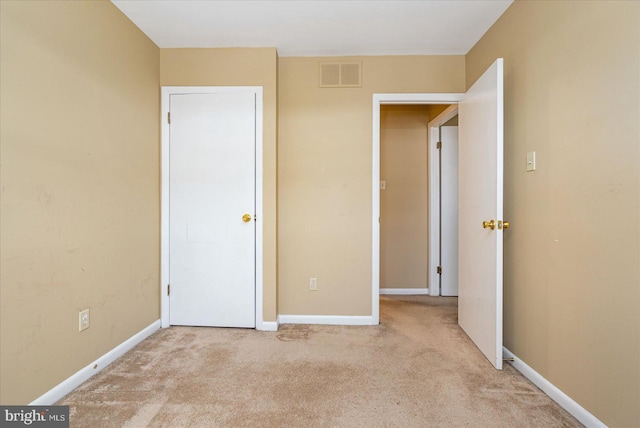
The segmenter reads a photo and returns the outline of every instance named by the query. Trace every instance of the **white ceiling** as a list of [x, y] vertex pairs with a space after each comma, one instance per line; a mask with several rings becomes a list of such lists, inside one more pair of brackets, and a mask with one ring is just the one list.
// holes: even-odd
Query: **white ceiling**
[[233, 1], [203, 0], [110, 0], [161, 48], [210, 47], [276, 47], [280, 56], [407, 55], [465, 55], [514, 0], [342, 0], [288, 0], [283, 1], [259, 0]]

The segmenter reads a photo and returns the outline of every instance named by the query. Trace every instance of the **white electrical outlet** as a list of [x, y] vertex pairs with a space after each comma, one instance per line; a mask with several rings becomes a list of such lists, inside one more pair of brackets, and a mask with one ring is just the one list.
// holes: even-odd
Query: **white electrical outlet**
[[309, 290], [313, 291], [317, 291], [317, 278], [313, 277], [311, 278], [310, 279], [309, 286]]
[[90, 314], [89, 309], [85, 309], [85, 310], [79, 312], [79, 332], [80, 332], [89, 328], [90, 324]]

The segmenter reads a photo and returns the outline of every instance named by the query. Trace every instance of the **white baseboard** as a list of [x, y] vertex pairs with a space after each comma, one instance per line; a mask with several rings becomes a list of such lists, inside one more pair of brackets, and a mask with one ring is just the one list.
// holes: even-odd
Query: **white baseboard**
[[429, 295], [429, 288], [379, 288], [379, 295]]
[[277, 319], [278, 320], [272, 322], [262, 321], [262, 323], [256, 325], [256, 330], [263, 331], [278, 331], [279, 324], [279, 320]]
[[515, 360], [510, 364], [517, 370], [549, 396], [553, 400], [557, 403], [584, 425], [588, 428], [607, 428], [606, 425], [554, 385], [528, 365], [521, 360], [505, 347], [503, 347], [503, 354], [505, 358], [512, 358]]
[[373, 316], [336, 316], [314, 315], [279, 315], [279, 320], [280, 324], [309, 324], [332, 325], [373, 325]]
[[76, 388], [130, 350], [159, 329], [162, 321], [158, 320], [153, 323], [99, 358], [74, 374], [29, 404], [30, 405], [39, 405], [41, 406], [52, 405], [63, 398]]

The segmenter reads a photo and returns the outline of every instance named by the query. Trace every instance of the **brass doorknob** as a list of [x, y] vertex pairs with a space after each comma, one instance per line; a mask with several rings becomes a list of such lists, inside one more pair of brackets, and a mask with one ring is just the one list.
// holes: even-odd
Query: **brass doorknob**
[[489, 228], [492, 230], [494, 230], [496, 225], [495, 221], [492, 218], [492, 220], [488, 222], [484, 220], [482, 224], [484, 229]]
[[244, 214], [242, 218], [243, 221], [245, 222], [249, 222], [251, 219], [251, 215], [249, 214]]
[[507, 221], [498, 221], [498, 229], [508, 229], [510, 227], [510, 223]]

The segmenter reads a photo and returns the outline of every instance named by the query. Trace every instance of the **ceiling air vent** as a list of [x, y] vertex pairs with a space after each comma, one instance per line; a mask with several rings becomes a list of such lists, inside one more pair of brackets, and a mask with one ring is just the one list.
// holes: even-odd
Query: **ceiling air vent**
[[319, 86], [325, 88], [358, 87], [362, 87], [361, 78], [361, 62], [320, 62], [320, 66], [319, 73], [320, 77], [319, 82]]

